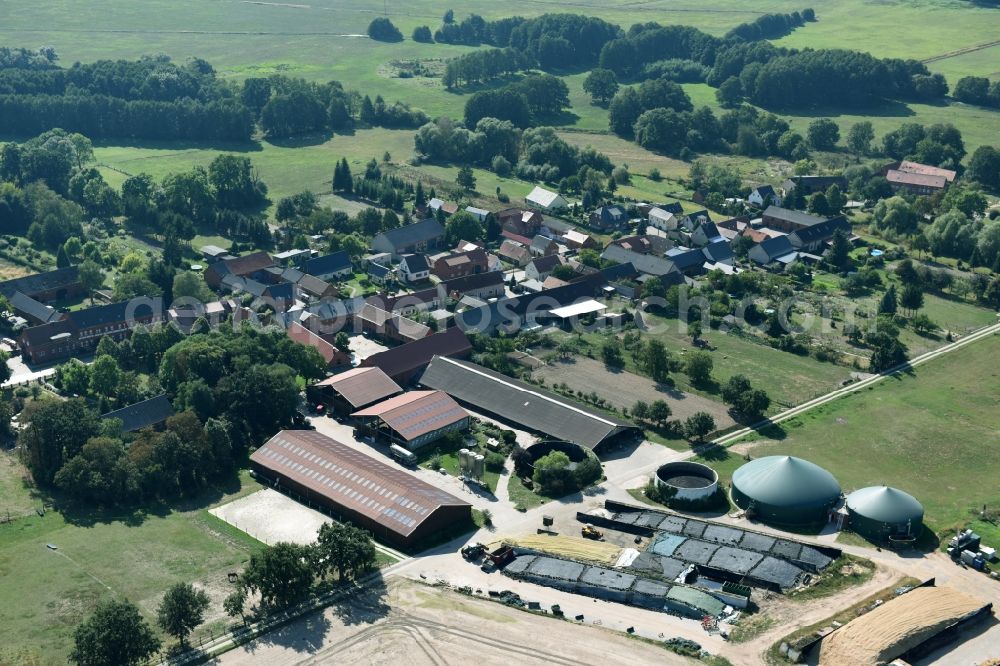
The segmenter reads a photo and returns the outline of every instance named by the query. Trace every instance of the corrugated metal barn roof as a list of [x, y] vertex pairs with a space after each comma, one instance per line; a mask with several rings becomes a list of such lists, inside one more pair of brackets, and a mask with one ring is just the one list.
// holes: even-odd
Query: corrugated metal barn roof
[[635, 428], [634, 424], [593, 412], [533, 386], [469, 362], [435, 356], [422, 375], [420, 382], [423, 386], [447, 392], [459, 401], [537, 432], [593, 449], [610, 437], [628, 428]]

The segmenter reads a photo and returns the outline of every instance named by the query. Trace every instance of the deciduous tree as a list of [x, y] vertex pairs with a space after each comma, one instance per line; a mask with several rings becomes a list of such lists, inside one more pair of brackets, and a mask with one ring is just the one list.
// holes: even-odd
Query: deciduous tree
[[190, 583], [177, 583], [167, 590], [157, 610], [157, 622], [164, 631], [178, 639], [182, 648], [185, 646], [186, 638], [204, 620], [204, 613], [209, 605], [209, 597], [204, 591], [195, 589]]
[[135, 605], [126, 600], [120, 601], [111, 599], [99, 602], [90, 618], [77, 628], [74, 635], [74, 647], [68, 659], [79, 666], [130, 666], [143, 663], [160, 648], [160, 642], [143, 618]]

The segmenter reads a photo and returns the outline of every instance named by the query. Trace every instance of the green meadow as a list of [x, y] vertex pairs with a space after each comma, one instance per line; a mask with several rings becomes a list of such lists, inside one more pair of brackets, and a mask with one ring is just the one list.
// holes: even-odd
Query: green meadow
[[[742, 441], [754, 458], [770, 455], [795, 455], [811, 461], [831, 471], [846, 492], [872, 485], [889, 484], [912, 494], [925, 506], [927, 524], [940, 533], [973, 521], [984, 504], [992, 508], [1000, 502], [1000, 492], [995, 481], [1000, 473], [1000, 458], [996, 450], [1000, 435], [995, 412], [1000, 400], [1000, 336], [995, 335], [913, 369], [911, 374], [896, 376], [812, 410], [803, 415], [771, 427]], [[703, 461], [716, 468], [727, 484], [734, 470], [744, 463], [743, 455], [728, 451]]]

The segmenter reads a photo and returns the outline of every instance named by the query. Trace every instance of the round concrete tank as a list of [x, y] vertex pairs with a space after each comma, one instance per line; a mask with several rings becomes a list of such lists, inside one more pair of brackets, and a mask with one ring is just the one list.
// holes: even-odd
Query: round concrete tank
[[665, 463], [657, 469], [656, 476], [657, 485], [669, 488], [675, 492], [674, 497], [678, 499], [691, 501], [705, 499], [712, 496], [718, 488], [718, 474], [710, 467], [697, 463], [682, 461]]

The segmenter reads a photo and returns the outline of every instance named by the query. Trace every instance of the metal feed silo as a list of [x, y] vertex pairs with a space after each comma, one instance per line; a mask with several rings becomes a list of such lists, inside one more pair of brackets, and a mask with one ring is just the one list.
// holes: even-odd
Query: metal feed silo
[[920, 535], [923, 527], [924, 508], [913, 496], [901, 490], [886, 486], [877, 486], [859, 489], [847, 496], [846, 502], [851, 528], [854, 532], [875, 543], [900, 542], [911, 541]]
[[732, 499], [735, 504], [763, 522], [789, 526], [814, 524], [826, 522], [828, 510], [837, 504], [841, 495], [841, 489], [835, 478], [826, 470], [808, 461], [790, 456], [769, 456], [749, 462], [735, 471], [732, 478]]

